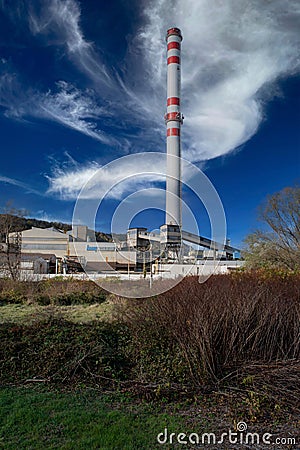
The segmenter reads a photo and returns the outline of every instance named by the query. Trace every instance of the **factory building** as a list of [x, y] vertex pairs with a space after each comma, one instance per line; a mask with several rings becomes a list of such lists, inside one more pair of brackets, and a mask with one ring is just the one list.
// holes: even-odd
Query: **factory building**
[[67, 254], [67, 250], [69, 239], [69, 235], [60, 230], [53, 228], [48, 228], [44, 229], [33, 227], [28, 230], [22, 231], [21, 235], [22, 243], [22, 253], [32, 253], [47, 254], [51, 253], [56, 255], [55, 256], [59, 258], [63, 258]]
[[[44, 229], [33, 227], [30, 229], [21, 232], [21, 250], [24, 269], [32, 268], [35, 273], [45, 273], [48, 266], [47, 272], [49, 272], [50, 263], [49, 254], [53, 255], [51, 261], [56, 260], [54, 263], [56, 273], [60, 273], [75, 272], [85, 270], [89, 272], [99, 272], [115, 270], [134, 270], [136, 265], [136, 252], [125, 249], [118, 248], [116, 244], [112, 242], [96, 242], [95, 233], [86, 226], [80, 225], [67, 232], [53, 228], [54, 227]], [[37, 269], [39, 262], [44, 267], [39, 270]]]

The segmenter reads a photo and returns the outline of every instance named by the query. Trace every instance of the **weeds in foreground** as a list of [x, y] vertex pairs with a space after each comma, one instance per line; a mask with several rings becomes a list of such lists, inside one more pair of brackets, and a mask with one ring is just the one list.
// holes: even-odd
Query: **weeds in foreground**
[[55, 305], [63, 306], [72, 305], [100, 303], [105, 301], [108, 295], [106, 291], [91, 281], [86, 281], [71, 279], [62, 279], [59, 277], [40, 281], [15, 281], [8, 279], [0, 279], [0, 305], [11, 304], [42, 305], [40, 306]]
[[205, 284], [199, 284], [197, 277], [186, 278], [173, 289], [155, 298], [128, 300], [114, 298], [113, 305], [118, 320], [111, 323], [94, 322], [89, 324], [77, 325], [62, 319], [49, 317], [27, 325], [5, 324], [0, 325], [0, 382], [5, 384], [35, 381], [65, 385], [84, 383], [101, 389], [108, 386], [121, 387], [149, 400], [180, 398], [219, 391], [241, 393], [254, 421], [260, 415], [264, 405], [270, 401], [274, 408], [283, 402], [293, 408], [299, 408], [300, 344], [300, 276], [296, 274], [266, 276], [259, 273], [237, 273], [239, 274], [213, 276]]

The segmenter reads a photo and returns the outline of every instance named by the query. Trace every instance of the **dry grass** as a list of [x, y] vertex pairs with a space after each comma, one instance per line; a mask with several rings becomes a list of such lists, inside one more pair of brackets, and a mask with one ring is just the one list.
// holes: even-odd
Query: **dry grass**
[[41, 281], [14, 281], [10, 279], [0, 279], [0, 305], [10, 304], [43, 305], [64, 305], [85, 304], [100, 303], [105, 301], [108, 295], [106, 291], [91, 281], [85, 281], [73, 279], [64, 279], [59, 277]]

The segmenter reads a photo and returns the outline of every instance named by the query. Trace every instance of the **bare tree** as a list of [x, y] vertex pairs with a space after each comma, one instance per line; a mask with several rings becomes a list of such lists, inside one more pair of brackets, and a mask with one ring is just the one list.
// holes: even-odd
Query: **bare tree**
[[264, 266], [275, 267], [279, 267], [291, 269], [296, 269], [300, 268], [300, 187], [295, 187], [287, 187], [279, 192], [268, 197], [266, 201], [259, 209], [259, 218], [267, 227], [267, 231], [258, 230], [248, 236], [245, 240], [247, 247], [244, 255], [249, 267], [260, 267]]
[[0, 271], [14, 280], [18, 279], [20, 275], [22, 237], [19, 220], [18, 219], [24, 215], [24, 211], [15, 209], [8, 204], [4, 209], [3, 214], [0, 215]]

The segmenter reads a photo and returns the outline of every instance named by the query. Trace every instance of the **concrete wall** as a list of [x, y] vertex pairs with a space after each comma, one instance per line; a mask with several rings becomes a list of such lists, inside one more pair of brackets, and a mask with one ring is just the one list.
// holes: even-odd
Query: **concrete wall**
[[231, 270], [235, 270], [240, 267], [244, 265], [243, 261], [208, 261], [198, 261], [197, 264], [163, 264], [159, 265], [159, 272], [163, 277], [167, 277], [192, 275], [204, 275], [204, 276], [212, 274], [212, 273], [219, 274], [229, 273]]

